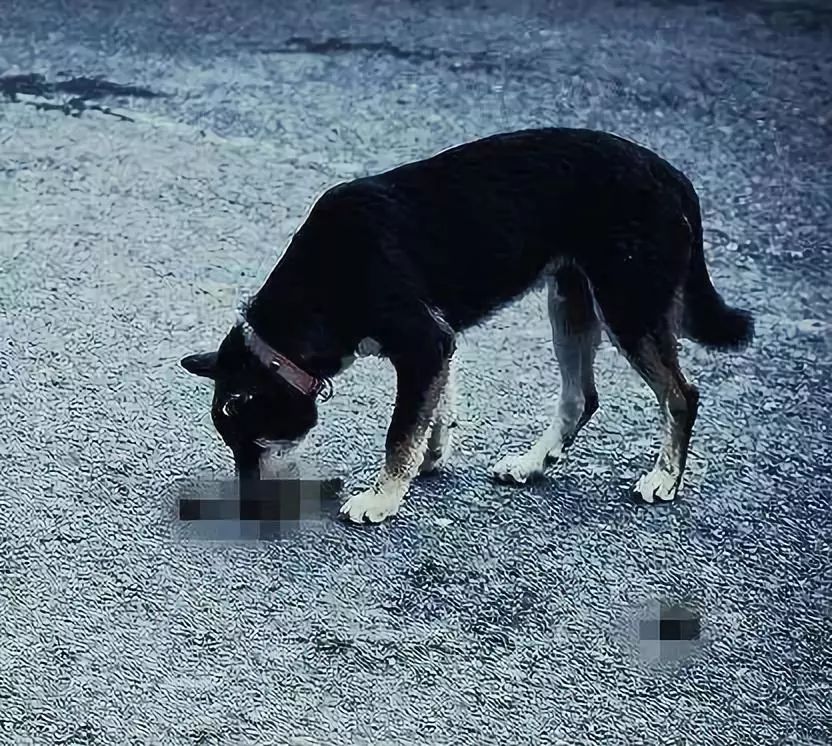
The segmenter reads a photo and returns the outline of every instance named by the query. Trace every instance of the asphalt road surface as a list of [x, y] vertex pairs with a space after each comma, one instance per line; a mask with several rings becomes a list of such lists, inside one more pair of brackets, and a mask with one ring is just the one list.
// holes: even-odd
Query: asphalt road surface
[[[829, 449], [832, 192], [831, 20], [822, 3], [443, 2], [104, 2], [5, 1], [0, 12], [0, 75], [41, 74], [46, 82], [96, 76], [167, 95], [92, 98], [37, 89], [0, 102], [0, 722], [1, 744], [248, 744], [832, 744], [832, 462]], [[229, 327], [236, 302], [258, 288], [317, 195], [328, 186], [497, 131], [540, 125], [590, 126], [610, 130], [650, 146], [689, 174], [701, 194], [711, 274], [726, 298], [756, 314], [757, 339], [747, 352], [721, 356], [684, 343], [683, 366], [703, 394], [684, 493], [676, 504], [646, 510], [629, 502], [628, 487], [653, 463], [659, 415], [651, 394], [608, 343], [598, 353], [600, 412], [577, 441], [565, 473], [521, 490], [492, 484], [488, 469], [506, 452], [527, 445], [552, 415], [559, 386], [542, 295], [532, 295], [465, 336], [461, 344], [461, 420], [453, 462], [444, 474], [418, 483], [397, 520], [365, 530], [336, 521], [337, 503], [323, 503], [316, 518], [266, 541], [190, 536], [175, 518], [183, 480], [231, 478], [232, 465], [207, 416], [211, 391], [178, 367], [180, 356], [215, 345]], [[345, 493], [365, 486], [378, 464], [395, 388], [391, 368], [370, 358], [346, 372], [297, 460], [300, 473], [343, 479]], [[662, 606], [679, 606], [699, 621], [698, 639], [682, 644], [650, 641], [649, 623]]]

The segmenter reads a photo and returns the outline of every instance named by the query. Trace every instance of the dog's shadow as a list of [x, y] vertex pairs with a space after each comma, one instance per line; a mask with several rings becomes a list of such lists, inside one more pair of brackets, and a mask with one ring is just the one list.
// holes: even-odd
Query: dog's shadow
[[545, 474], [531, 479], [523, 484], [504, 483], [496, 479], [488, 472], [476, 467], [454, 467], [419, 477], [414, 483], [408, 500], [412, 512], [426, 512], [441, 524], [466, 521], [507, 523], [514, 522], [527, 526], [567, 527], [572, 530], [583, 525], [595, 527], [601, 524], [622, 525], [637, 520], [665, 522], [670, 514], [686, 514], [688, 510], [684, 498], [653, 504], [641, 503], [634, 499], [632, 490], [633, 478], [629, 473], [639, 471], [635, 462], [622, 472], [594, 470], [588, 474], [579, 468], [556, 474]]
[[[400, 515], [385, 521], [394, 534], [409, 533], [415, 525], [420, 531], [431, 525], [442, 527], [455, 525], [495, 523], [545, 527], [546, 531], [573, 530], [582, 525], [596, 527], [602, 524], [630, 524], [644, 509], [665, 515], [685, 510], [683, 500], [652, 506], [639, 505], [631, 497], [631, 479], [595, 471], [590, 475], [571, 472], [540, 476], [521, 485], [498, 482], [486, 471], [471, 465], [451, 466], [415, 478]], [[239, 482], [234, 475], [182, 479], [172, 485], [166, 499], [176, 531], [180, 536], [197, 540], [277, 540], [317, 526], [334, 524], [346, 529], [379, 528], [379, 524], [355, 524], [340, 514], [341, 504], [363, 483], [360, 475], [305, 479], [283, 473], [276, 473], [262, 480], [251, 492], [241, 491]]]

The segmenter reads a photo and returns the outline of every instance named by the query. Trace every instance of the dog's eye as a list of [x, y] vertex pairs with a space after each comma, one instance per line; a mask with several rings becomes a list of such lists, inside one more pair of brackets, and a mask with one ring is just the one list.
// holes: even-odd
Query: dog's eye
[[230, 417], [239, 414], [242, 405], [251, 399], [250, 394], [233, 394], [226, 400], [221, 409], [223, 416]]

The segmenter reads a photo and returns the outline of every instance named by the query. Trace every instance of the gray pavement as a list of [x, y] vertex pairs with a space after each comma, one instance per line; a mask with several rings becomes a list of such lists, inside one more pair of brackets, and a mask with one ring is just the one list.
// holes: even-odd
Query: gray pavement
[[[86, 111], [80, 118], [34, 108], [32, 99], [0, 103], [0, 452], [0, 744], [55, 744], [809, 744], [832, 744], [832, 458], [829, 450], [832, 193], [830, 14], [821, 3], [412, 2], [226, 3], [189, 0], [84, 3], [6, 0], [0, 12], [0, 74], [94, 75], [167, 93], [168, 98], [108, 100], [134, 122]], [[630, 504], [626, 489], [653, 461], [659, 415], [648, 391], [607, 343], [598, 356], [601, 410], [577, 443], [565, 474], [521, 490], [492, 485], [488, 469], [504, 452], [529, 442], [545, 425], [558, 389], [543, 298], [532, 295], [465, 337], [461, 346], [461, 425], [450, 470], [417, 485], [398, 520], [368, 530], [342, 525], [325, 504], [321, 519], [270, 541], [208, 541], [185, 537], [174, 516], [178, 485], [195, 477], [228, 478], [232, 465], [208, 418], [209, 390], [176, 366], [181, 355], [216, 344], [231, 322], [235, 302], [258, 288], [318, 193], [331, 184], [500, 130], [552, 124], [606, 128], [652, 147], [688, 173], [702, 196], [709, 262], [717, 285], [730, 301], [756, 312], [758, 340], [743, 354], [717, 355], [684, 343], [684, 368], [704, 393], [684, 493], [677, 504], [646, 510]], [[365, 485], [378, 463], [393, 396], [393, 372], [369, 359], [344, 374], [298, 460], [306, 474], [343, 478], [347, 492]], [[640, 639], [640, 625], [662, 602], [683, 604], [701, 616], [700, 641], [675, 652]]]

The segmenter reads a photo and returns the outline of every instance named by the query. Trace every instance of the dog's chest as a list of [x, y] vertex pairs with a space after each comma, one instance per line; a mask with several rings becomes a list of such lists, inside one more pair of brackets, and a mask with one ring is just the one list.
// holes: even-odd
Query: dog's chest
[[381, 353], [381, 346], [374, 338], [366, 337], [359, 342], [355, 351], [351, 354], [342, 358], [340, 372], [342, 372], [352, 365], [358, 357], [379, 356]]
[[381, 347], [377, 340], [370, 337], [366, 337], [359, 342], [355, 352], [355, 355], [359, 357], [372, 356], [378, 356], [381, 351]]

